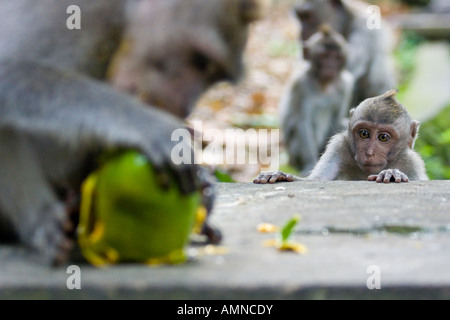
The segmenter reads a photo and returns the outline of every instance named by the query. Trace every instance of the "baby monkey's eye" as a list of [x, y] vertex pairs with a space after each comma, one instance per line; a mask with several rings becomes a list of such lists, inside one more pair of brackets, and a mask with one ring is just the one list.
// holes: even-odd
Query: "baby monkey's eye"
[[378, 140], [382, 142], [386, 142], [390, 141], [391, 137], [387, 134], [381, 134], [378, 136]]
[[363, 139], [369, 139], [370, 137], [370, 133], [366, 130], [360, 130], [358, 133], [360, 138]]

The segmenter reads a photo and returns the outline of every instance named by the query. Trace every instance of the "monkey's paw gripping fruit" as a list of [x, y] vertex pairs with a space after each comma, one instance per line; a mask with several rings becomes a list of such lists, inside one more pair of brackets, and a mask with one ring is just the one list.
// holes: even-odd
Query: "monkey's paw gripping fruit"
[[78, 241], [84, 257], [92, 264], [98, 266], [123, 262], [136, 262], [152, 264], [158, 264], [167, 263], [171, 264], [180, 263], [186, 261], [185, 247], [196, 223], [203, 223], [206, 216], [206, 210], [201, 204], [201, 197], [199, 192], [183, 196], [173, 182], [167, 190], [162, 188], [157, 182], [157, 178], [152, 166], [145, 157], [136, 152], [130, 151], [114, 156], [86, 179], [82, 187], [82, 198], [78, 231]]

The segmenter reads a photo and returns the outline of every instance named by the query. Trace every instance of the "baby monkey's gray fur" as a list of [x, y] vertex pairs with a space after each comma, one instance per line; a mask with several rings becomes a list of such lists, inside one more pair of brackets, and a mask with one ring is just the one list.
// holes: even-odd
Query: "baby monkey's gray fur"
[[[302, 178], [280, 172], [263, 172], [255, 179], [253, 183], [274, 183], [280, 181], [313, 180], [325, 181], [340, 180], [367, 180], [381, 182], [407, 182], [411, 180], [428, 180], [424, 162], [418, 153], [413, 150], [414, 143], [417, 137], [420, 123], [411, 119], [405, 107], [398, 102], [396, 98], [397, 91], [392, 90], [380, 96], [367, 99], [356, 108], [350, 111], [350, 122], [347, 130], [333, 136], [328, 144], [325, 152], [308, 177]], [[377, 133], [370, 137], [372, 132]]]

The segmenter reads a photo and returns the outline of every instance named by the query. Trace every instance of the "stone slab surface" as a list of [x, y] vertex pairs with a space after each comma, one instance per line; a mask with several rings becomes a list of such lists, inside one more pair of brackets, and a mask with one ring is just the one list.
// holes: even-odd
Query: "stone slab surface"
[[[212, 255], [199, 254], [201, 247], [191, 247], [192, 259], [184, 265], [156, 267], [137, 265], [123, 265], [100, 269], [81, 263], [81, 290], [68, 290], [66, 283], [68, 276], [66, 266], [51, 268], [41, 264], [36, 256], [24, 249], [6, 245], [0, 245], [0, 299], [261, 299], [446, 299], [450, 299], [450, 181], [411, 182], [407, 184], [379, 184], [367, 182], [300, 182], [271, 185], [235, 184], [219, 184], [217, 201], [212, 222], [224, 232], [223, 245], [229, 253]], [[296, 213], [301, 215], [301, 221], [296, 227], [293, 240], [305, 244], [309, 253], [301, 255], [263, 246], [263, 241], [274, 238], [275, 234], [263, 234], [257, 231], [257, 226], [264, 222], [281, 226]], [[379, 269], [381, 289], [369, 290], [367, 286], [371, 265]]]

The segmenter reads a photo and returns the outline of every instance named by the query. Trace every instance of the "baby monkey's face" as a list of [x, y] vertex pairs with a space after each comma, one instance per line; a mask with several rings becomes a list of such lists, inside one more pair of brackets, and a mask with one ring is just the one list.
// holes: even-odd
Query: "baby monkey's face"
[[368, 175], [377, 174], [381, 171], [386, 168], [389, 158], [389, 156], [396, 147], [399, 136], [395, 129], [392, 125], [378, 124], [362, 121], [355, 124], [352, 131], [352, 135], [355, 142], [356, 150], [355, 160], [357, 161], [359, 167]]

